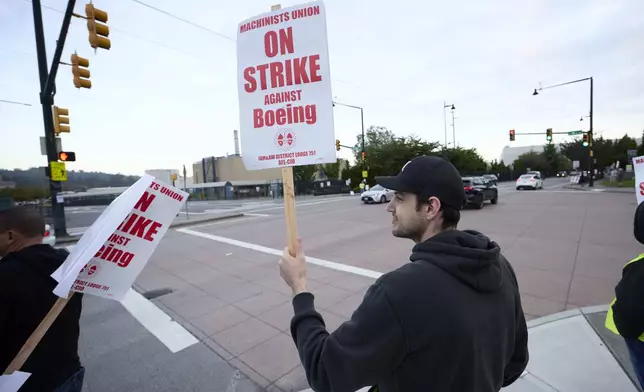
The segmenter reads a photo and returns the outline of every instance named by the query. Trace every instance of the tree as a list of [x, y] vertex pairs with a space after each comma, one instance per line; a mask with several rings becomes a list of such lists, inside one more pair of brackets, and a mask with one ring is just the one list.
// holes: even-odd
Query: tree
[[519, 173], [523, 173], [529, 170], [535, 170], [539, 171], [546, 172], [548, 168], [548, 163], [543, 153], [538, 153], [534, 151], [531, 151], [520, 155], [514, 162], [514, 168], [515, 172]]
[[415, 157], [422, 155], [437, 155], [440, 144], [436, 142], [427, 142], [416, 136], [400, 137], [396, 136], [392, 131], [384, 127], [377, 126], [373, 126], [365, 131], [365, 145], [366, 158], [363, 164], [362, 155], [362, 140], [361, 135], [357, 135], [357, 141], [354, 147], [354, 151], [356, 163], [355, 167], [348, 169], [347, 173], [351, 175], [352, 184], [356, 184], [360, 182], [362, 177], [362, 170], [367, 170], [368, 174], [367, 181], [374, 184], [374, 176], [380, 176], [395, 175], [402, 167], [407, 162]]

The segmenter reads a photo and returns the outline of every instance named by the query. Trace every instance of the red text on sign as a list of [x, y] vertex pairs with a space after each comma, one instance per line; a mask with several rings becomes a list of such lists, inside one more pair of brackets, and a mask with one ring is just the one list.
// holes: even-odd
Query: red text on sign
[[131, 212], [116, 230], [150, 241], [154, 241], [154, 237], [162, 226], [162, 224], [146, 217], [140, 216], [133, 212]]
[[136, 204], [135, 204], [134, 208], [139, 210], [143, 212], [146, 212], [149, 207], [157, 195], [151, 194], [146, 191], [143, 194]]
[[176, 192], [169, 188], [165, 187], [164, 187], [160, 189], [160, 193], [180, 202], [182, 202], [184, 198], [184, 196]]
[[253, 110], [253, 118], [254, 128], [261, 128], [265, 126], [269, 127], [275, 125], [281, 125], [301, 123], [313, 124], [316, 123], [317, 119], [316, 105], [297, 106], [293, 107], [291, 104], [287, 104], [285, 108], [273, 109], [264, 110], [260, 108]]
[[637, 158], [635, 161], [636, 164], [644, 163], [644, 158]]
[[292, 31], [292, 26], [287, 28], [276, 31], [268, 31], [264, 36], [264, 42], [265, 54], [270, 58], [277, 56], [278, 54], [282, 55], [294, 53], [294, 43]]
[[115, 243], [113, 244], [127, 246], [130, 240], [131, 239], [117, 234], [113, 234], [108, 238], [108, 242]]
[[639, 191], [640, 195], [644, 196], [644, 182], [640, 182], [639, 187]]
[[290, 91], [275, 93], [270, 93], [265, 95], [264, 104], [269, 105], [280, 103], [288, 102], [292, 102], [301, 100], [301, 90], [294, 90]]
[[107, 246], [103, 245], [95, 255], [94, 257], [107, 261], [112, 262], [119, 266], [124, 268], [128, 266], [134, 257], [134, 254], [131, 253], [114, 247], [114, 245], [110, 244]]
[[320, 74], [319, 54], [313, 55], [291, 59], [287, 59], [282, 62], [274, 62], [266, 64], [262, 64], [255, 67], [247, 67], [244, 71], [244, 78], [246, 82], [244, 86], [246, 92], [251, 93], [255, 92], [259, 88], [255, 74], [259, 74], [259, 86], [261, 90], [265, 90], [287, 86], [298, 85], [319, 82], [323, 79]]

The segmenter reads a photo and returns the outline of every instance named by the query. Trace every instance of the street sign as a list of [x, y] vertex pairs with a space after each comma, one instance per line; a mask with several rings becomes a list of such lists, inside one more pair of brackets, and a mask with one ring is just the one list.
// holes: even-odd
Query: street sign
[[636, 156], [637, 150], [633, 149], [629, 149], [628, 151], [627, 149], [627, 154], [628, 158], [632, 158]]
[[67, 181], [67, 177], [65, 163], [63, 162], [56, 162], [52, 161], [51, 163], [50, 161], [51, 179], [54, 181]]
[[[41, 155], [46, 156], [47, 156], [46, 146], [46, 142], [45, 137], [40, 137], [40, 143]], [[56, 154], [63, 150], [62, 147], [62, 142], [60, 137], [56, 137], [55, 139], [56, 147]]]
[[367, 178], [368, 176], [368, 172], [367, 170], [363, 170], [362, 172], [362, 176], [363, 178]]
[[583, 133], [583, 131], [581, 130], [577, 130], [573, 131], [569, 131], [568, 134], [569, 135], [578, 135]]

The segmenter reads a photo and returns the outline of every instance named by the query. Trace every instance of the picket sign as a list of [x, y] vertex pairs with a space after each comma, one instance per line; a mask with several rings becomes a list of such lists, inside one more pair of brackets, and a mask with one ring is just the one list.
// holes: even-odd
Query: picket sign
[[237, 62], [241, 144], [243, 151], [242, 158], [247, 171], [281, 167], [288, 250], [293, 254], [297, 243], [298, 233], [295, 205], [293, 166], [322, 164], [337, 161], [334, 142], [333, 111], [325, 7], [321, 0], [282, 9], [280, 4], [272, 6], [270, 12], [249, 18], [239, 24], [237, 38]]
[[145, 175], [113, 201], [79, 240], [63, 264], [51, 275], [58, 283], [53, 292], [59, 297], [47, 314], [7, 368], [4, 374], [12, 374], [20, 369], [76, 291], [119, 301], [123, 299], [172, 223], [188, 194], [172, 186], [156, 180], [151, 176]]
[[635, 182], [636, 198], [638, 205], [644, 201], [644, 156], [640, 156], [638, 157], [633, 157], [632, 159], [635, 177]]

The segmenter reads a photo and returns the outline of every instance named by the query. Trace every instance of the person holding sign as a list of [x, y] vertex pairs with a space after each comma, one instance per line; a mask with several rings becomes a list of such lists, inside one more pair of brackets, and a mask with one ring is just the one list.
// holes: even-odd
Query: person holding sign
[[[0, 212], [0, 368], [6, 369], [24, 344], [54, 304], [58, 297], [52, 292], [57, 283], [50, 275], [64, 262], [68, 255], [67, 251], [42, 244], [45, 224], [41, 216], [31, 210], [15, 207]], [[59, 316], [20, 370], [31, 374], [20, 390], [21, 392], [38, 391], [74, 392], [81, 391], [84, 373], [78, 354], [79, 324], [82, 307], [82, 294], [75, 294], [69, 301]]]
[[466, 199], [460, 174], [452, 164], [439, 157], [421, 156], [407, 162], [397, 176], [375, 178], [380, 185], [397, 192], [387, 208], [392, 214], [392, 231], [394, 236], [415, 241], [409, 263], [380, 277], [367, 291], [363, 300], [349, 321], [330, 334], [326, 331], [323, 317], [315, 310], [313, 294], [307, 291], [306, 260], [300, 241], [293, 257], [286, 248], [280, 262], [280, 274], [293, 291], [294, 316], [291, 322], [291, 333], [298, 350], [309, 383], [315, 391], [355, 391], [366, 386], [373, 386], [370, 391], [496, 392], [518, 379], [528, 364], [527, 328], [515, 275], [508, 261], [501, 254], [499, 246], [481, 233], [469, 230], [461, 231], [456, 229]]
[[[644, 388], [644, 252], [625, 264], [623, 270], [622, 277], [615, 289], [616, 296], [609, 308], [605, 323], [606, 328], [618, 335], [622, 336], [628, 349], [632, 364], [641, 387]], [[637, 241], [644, 245], [644, 203], [640, 203], [636, 210], [634, 220], [634, 236]]]

